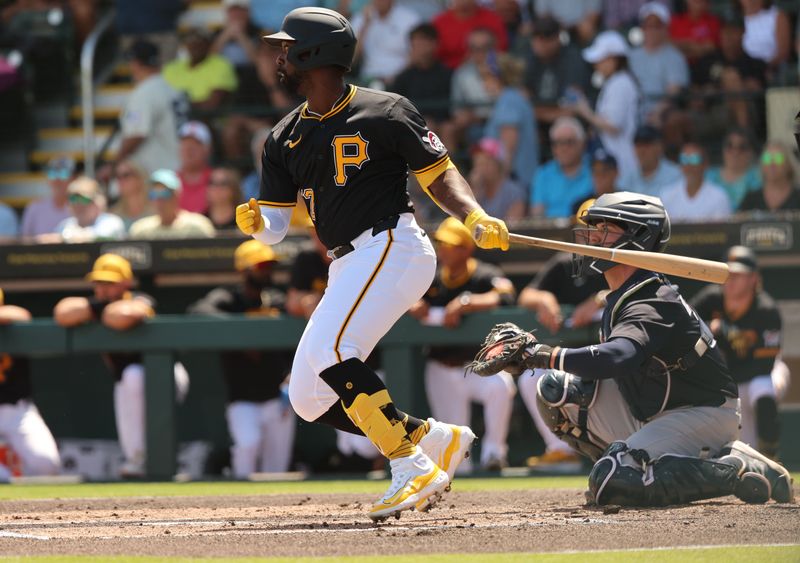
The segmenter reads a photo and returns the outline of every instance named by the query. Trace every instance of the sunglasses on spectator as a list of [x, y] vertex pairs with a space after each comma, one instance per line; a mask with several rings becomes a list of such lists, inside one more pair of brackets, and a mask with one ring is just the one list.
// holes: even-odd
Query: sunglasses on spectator
[[782, 165], [785, 161], [785, 157], [783, 153], [777, 152], [764, 152], [761, 157], [762, 164], [767, 165], [775, 164], [776, 165]]
[[163, 190], [150, 190], [148, 196], [150, 200], [167, 200], [172, 198], [174, 194], [172, 190], [167, 189]]
[[679, 159], [680, 165], [694, 165], [694, 166], [702, 164], [703, 160], [703, 155], [696, 153], [681, 153]]
[[68, 202], [72, 204], [82, 204], [84, 205], [92, 203], [94, 201], [90, 198], [80, 194], [70, 194], [68, 197]]
[[749, 145], [746, 143], [726, 142], [724, 146], [725, 149], [733, 150], [742, 152], [747, 151], [750, 149]]
[[574, 138], [568, 138], [564, 139], [551, 139], [551, 145], [554, 146], [564, 145], [565, 146], [572, 146], [578, 144], [578, 139]]
[[66, 170], [51, 170], [46, 173], [49, 180], [68, 180], [71, 176], [70, 172]]

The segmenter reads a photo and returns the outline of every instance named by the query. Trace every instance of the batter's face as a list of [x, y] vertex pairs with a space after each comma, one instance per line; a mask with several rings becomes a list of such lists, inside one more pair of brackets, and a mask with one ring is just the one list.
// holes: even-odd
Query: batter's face
[[276, 72], [281, 83], [293, 94], [306, 95], [308, 90], [308, 73], [299, 71], [292, 63], [288, 61], [288, 52], [293, 42], [284, 41], [281, 45], [281, 51], [276, 60], [277, 70]]
[[587, 233], [588, 244], [594, 246], [613, 247], [617, 242], [622, 234], [625, 232], [623, 228], [615, 224], [601, 221], [590, 227]]

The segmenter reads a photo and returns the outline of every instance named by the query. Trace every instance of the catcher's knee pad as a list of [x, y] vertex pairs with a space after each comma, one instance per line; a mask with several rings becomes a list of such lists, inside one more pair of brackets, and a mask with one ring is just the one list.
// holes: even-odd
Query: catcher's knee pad
[[594, 465], [589, 476], [589, 489], [593, 502], [599, 505], [616, 504], [635, 506], [644, 505], [644, 493], [643, 472], [638, 468], [623, 464], [622, 457], [630, 451], [626, 443], [617, 441], [612, 443]]
[[[603, 447], [598, 440], [592, 438], [587, 428], [588, 412], [594, 403], [598, 389], [597, 381], [584, 381], [574, 375], [558, 370], [547, 369], [537, 382], [537, 403], [543, 419], [554, 434], [579, 452], [593, 460], [597, 460], [603, 452]], [[576, 420], [572, 419], [565, 410], [566, 406], [578, 406], [578, 415]]]

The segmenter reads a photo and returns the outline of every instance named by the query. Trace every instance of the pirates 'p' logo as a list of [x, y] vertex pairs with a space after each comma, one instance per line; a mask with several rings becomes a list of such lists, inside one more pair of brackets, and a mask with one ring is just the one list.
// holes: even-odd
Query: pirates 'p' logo
[[360, 131], [353, 135], [338, 135], [334, 137], [332, 143], [336, 173], [334, 179], [337, 186], [344, 186], [347, 181], [347, 166], [353, 166], [361, 170], [363, 164], [369, 160], [369, 156], [367, 150], [369, 143], [362, 137]]

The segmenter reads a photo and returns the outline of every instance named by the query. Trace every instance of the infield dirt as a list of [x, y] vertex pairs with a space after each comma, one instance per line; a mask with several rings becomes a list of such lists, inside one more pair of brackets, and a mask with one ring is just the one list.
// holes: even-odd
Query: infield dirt
[[451, 492], [429, 514], [408, 513], [375, 526], [366, 516], [371, 498], [350, 494], [278, 495], [211, 497], [141, 497], [114, 499], [82, 499], [7, 501], [0, 504], [0, 553], [4, 555], [134, 555], [204, 557], [366, 555], [446, 553], [530, 552], [665, 547], [675, 546], [797, 543], [800, 536], [800, 506], [787, 504], [747, 505], [732, 497], [663, 509], [627, 509], [586, 507], [581, 489], [486, 492]]

